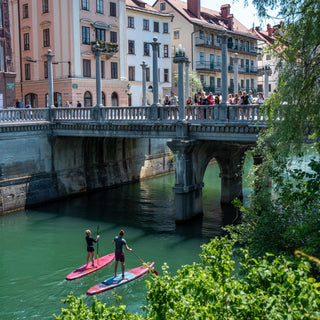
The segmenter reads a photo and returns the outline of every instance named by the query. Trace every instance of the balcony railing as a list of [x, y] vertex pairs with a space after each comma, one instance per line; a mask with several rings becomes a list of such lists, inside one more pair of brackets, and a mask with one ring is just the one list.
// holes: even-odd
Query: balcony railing
[[221, 63], [214, 63], [207, 61], [197, 61], [196, 64], [196, 69], [199, 70], [206, 70], [221, 71]]
[[92, 50], [93, 51], [97, 49], [97, 46], [101, 49], [102, 53], [107, 54], [114, 54], [118, 52], [118, 43], [107, 42], [99, 40], [91, 42], [91, 46]]

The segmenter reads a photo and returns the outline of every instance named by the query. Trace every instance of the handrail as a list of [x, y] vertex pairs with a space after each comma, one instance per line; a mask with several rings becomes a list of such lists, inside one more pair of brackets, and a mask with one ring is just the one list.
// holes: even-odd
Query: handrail
[[229, 105], [194, 105], [185, 107], [185, 115], [183, 119], [180, 119], [178, 106], [159, 106], [156, 110], [157, 115], [156, 119], [151, 118], [152, 115], [150, 106], [110, 107], [52, 108], [28, 108], [22, 109], [18, 108], [4, 109], [0, 109], [0, 124], [9, 124], [46, 121], [53, 122], [67, 121], [70, 122], [98, 122], [118, 121], [135, 122], [143, 122], [158, 121], [170, 123], [180, 120], [195, 122], [198, 124], [212, 122], [241, 122], [245, 123], [264, 122], [266, 119], [261, 106], [256, 104], [248, 105]]

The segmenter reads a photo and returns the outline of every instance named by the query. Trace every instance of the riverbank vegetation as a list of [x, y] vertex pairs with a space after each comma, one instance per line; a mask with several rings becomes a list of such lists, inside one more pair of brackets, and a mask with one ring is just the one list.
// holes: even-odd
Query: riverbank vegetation
[[[72, 295], [65, 301], [69, 306], [55, 319], [234, 319], [320, 319], [320, 284], [319, 280], [320, 234], [320, 136], [320, 39], [319, 35], [320, 23], [320, 4], [318, 0], [306, 0], [298, 2], [293, 0], [252, 0], [261, 16], [266, 18], [268, 9], [279, 8], [278, 15], [283, 18], [275, 37], [275, 43], [267, 50], [278, 58], [280, 71], [278, 88], [263, 105], [269, 120], [268, 129], [261, 133], [257, 147], [253, 152], [253, 156], [261, 159], [261, 164], [255, 166], [255, 178], [249, 204], [245, 208], [239, 200], [234, 202], [242, 212], [242, 221], [240, 225], [228, 228], [230, 234], [229, 238], [214, 239], [202, 247], [201, 263], [184, 266], [174, 275], [170, 274], [168, 266], [163, 265], [163, 273], [158, 277], [152, 276], [148, 283], [148, 292], [142, 314], [130, 314], [119, 298], [119, 306], [108, 308], [96, 300], [90, 308], [84, 304], [82, 298], [77, 298]], [[302, 167], [297, 159], [305, 157], [306, 144], [309, 153], [316, 155], [307, 160], [308, 166]], [[241, 261], [236, 269], [233, 257], [235, 250]], [[240, 250], [236, 242], [241, 244]]]

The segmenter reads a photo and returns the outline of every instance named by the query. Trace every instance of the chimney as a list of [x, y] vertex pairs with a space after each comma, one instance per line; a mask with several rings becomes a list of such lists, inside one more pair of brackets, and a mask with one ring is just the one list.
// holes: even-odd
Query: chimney
[[200, 0], [187, 0], [187, 9], [194, 15], [198, 18], [200, 19], [200, 10], [201, 6], [200, 4]]
[[271, 37], [273, 36], [274, 28], [272, 28], [270, 24], [267, 24], [267, 28], [268, 36]]
[[234, 19], [233, 14], [229, 14], [227, 17], [228, 23], [228, 28], [229, 30], [233, 30], [233, 26], [234, 22], [233, 17]]
[[230, 14], [230, 6], [231, 8], [230, 4], [225, 4], [227, 5], [221, 5], [221, 13], [220, 13], [223, 18], [228, 18], [228, 17]]

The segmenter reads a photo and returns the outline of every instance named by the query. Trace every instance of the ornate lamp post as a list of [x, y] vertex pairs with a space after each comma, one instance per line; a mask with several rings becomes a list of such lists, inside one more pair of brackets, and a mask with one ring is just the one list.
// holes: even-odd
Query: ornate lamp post
[[96, 61], [96, 107], [100, 107], [102, 106], [101, 99], [101, 55], [104, 50], [104, 48], [101, 48], [98, 42], [95, 43], [97, 44], [92, 45], [92, 51], [94, 52]]
[[184, 89], [184, 71], [183, 64], [189, 62], [189, 58], [185, 55], [185, 51], [184, 48], [183, 50], [181, 45], [179, 45], [179, 47], [176, 51], [175, 56], [173, 60], [173, 62], [178, 64], [178, 93], [179, 113], [179, 120], [181, 121], [183, 120], [185, 116], [185, 112]]
[[227, 44], [227, 40], [228, 36], [226, 32], [226, 30], [221, 37], [222, 39], [222, 104], [226, 104], [227, 103], [228, 95], [228, 61]]
[[235, 53], [233, 60], [234, 62], [234, 93], [237, 93], [238, 91], [238, 62], [239, 60], [238, 53]]
[[262, 75], [264, 75], [264, 96], [266, 99], [269, 95], [269, 76], [271, 76], [272, 72], [272, 71], [269, 65], [267, 64], [259, 70], [259, 74]]
[[146, 87], [146, 69], [147, 65], [145, 61], [142, 61], [142, 64], [140, 65], [142, 68], [142, 94], [143, 92], [142, 99], [142, 105], [144, 108], [147, 104], [147, 100]]
[[47, 57], [48, 81], [48, 96], [47, 107], [51, 108], [54, 107], [53, 86], [53, 80], [52, 63], [53, 57], [56, 55], [52, 54], [52, 50], [49, 49], [47, 54], [44, 55]]
[[157, 109], [159, 102], [159, 98], [158, 77], [158, 49], [160, 45], [160, 44], [157, 37], [153, 37], [153, 42], [150, 43], [152, 47], [153, 53], [153, 103], [151, 107], [151, 119], [153, 120], [157, 120], [158, 118], [158, 109]]

